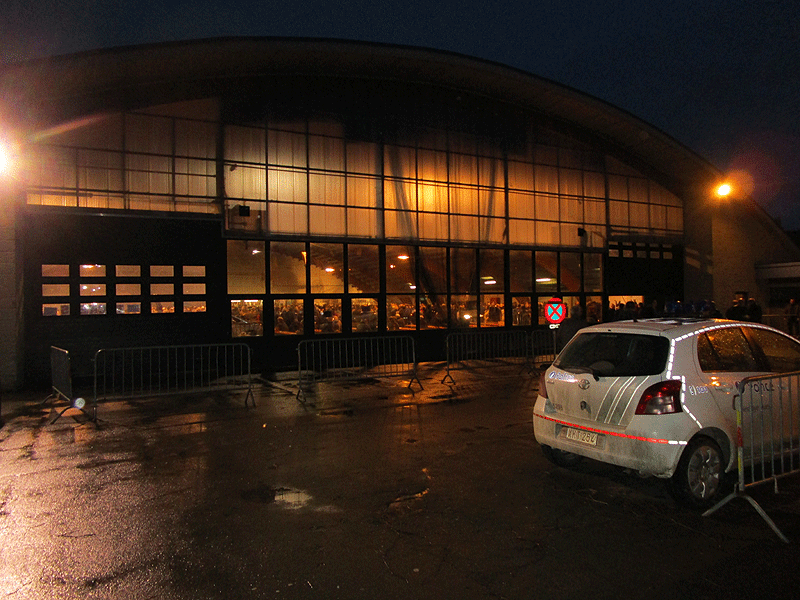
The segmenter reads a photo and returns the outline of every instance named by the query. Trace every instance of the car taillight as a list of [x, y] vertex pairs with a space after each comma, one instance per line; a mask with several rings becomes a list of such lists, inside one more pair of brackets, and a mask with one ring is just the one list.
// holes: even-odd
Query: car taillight
[[546, 369], [541, 372], [539, 380], [539, 385], [538, 394], [547, 400], [547, 391], [545, 383], [547, 378], [545, 376], [547, 371]]
[[655, 384], [647, 388], [640, 399], [635, 412], [636, 415], [657, 415], [675, 413], [682, 411], [680, 400], [681, 382], [676, 380], [672, 380]]

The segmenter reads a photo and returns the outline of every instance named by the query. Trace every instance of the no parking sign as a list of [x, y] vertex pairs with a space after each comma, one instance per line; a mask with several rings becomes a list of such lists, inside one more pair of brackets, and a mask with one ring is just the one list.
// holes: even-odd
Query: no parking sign
[[544, 316], [548, 323], [558, 325], [566, 318], [567, 312], [567, 308], [561, 299], [556, 298], [552, 298], [544, 305]]

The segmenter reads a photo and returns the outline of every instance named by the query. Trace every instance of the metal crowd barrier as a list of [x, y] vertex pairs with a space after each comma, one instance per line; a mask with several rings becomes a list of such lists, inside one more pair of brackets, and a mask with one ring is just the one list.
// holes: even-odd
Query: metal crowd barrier
[[787, 539], [761, 507], [746, 491], [750, 487], [772, 482], [776, 494], [778, 490], [778, 480], [789, 475], [800, 473], [800, 371], [786, 374], [759, 376], [745, 378], [737, 385], [737, 394], [734, 400], [737, 422], [738, 481], [733, 492], [703, 514], [710, 515], [734, 498], [743, 497], [748, 501], [782, 540], [788, 543]]
[[448, 381], [456, 383], [450, 371], [484, 365], [488, 361], [496, 362], [503, 359], [515, 359], [530, 371], [532, 364], [532, 348], [529, 332], [522, 330], [470, 330], [455, 332], [448, 334], [446, 340], [446, 373], [441, 383]]
[[539, 365], [549, 365], [554, 361], [557, 354], [556, 347], [556, 329], [540, 329], [531, 332], [532, 362]]
[[417, 364], [414, 339], [409, 336], [385, 336], [387, 337], [323, 338], [301, 341], [297, 347], [298, 361], [298, 388], [297, 399], [304, 402], [306, 390], [320, 381], [334, 381], [397, 377], [410, 377], [408, 388], [411, 389], [415, 380], [422, 390], [422, 385], [417, 376]]
[[51, 345], [51, 375], [52, 393], [41, 403], [44, 404], [51, 400], [57, 401], [63, 398], [68, 404], [51, 420], [51, 424], [55, 422], [69, 410], [74, 408], [84, 413], [93, 421], [97, 421], [96, 403], [92, 414], [87, 413], [85, 409], [85, 399], [74, 397], [72, 381], [71, 359], [68, 351]]
[[94, 357], [94, 397], [95, 407], [101, 399], [120, 399], [215, 391], [225, 391], [246, 389], [245, 407], [250, 400], [255, 407], [250, 368], [250, 348], [245, 344], [205, 344], [196, 345], [103, 349], [98, 350]]

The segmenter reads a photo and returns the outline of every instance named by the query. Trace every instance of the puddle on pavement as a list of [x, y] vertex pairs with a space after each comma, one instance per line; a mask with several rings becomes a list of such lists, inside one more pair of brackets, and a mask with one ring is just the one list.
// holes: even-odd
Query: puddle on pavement
[[251, 490], [244, 490], [240, 495], [243, 500], [264, 504], [273, 504], [281, 508], [288, 510], [297, 510], [305, 508], [311, 508], [318, 512], [336, 512], [335, 508], [331, 506], [314, 506], [312, 503], [313, 498], [309, 493], [304, 491], [285, 487], [274, 487], [267, 485], [261, 485]]

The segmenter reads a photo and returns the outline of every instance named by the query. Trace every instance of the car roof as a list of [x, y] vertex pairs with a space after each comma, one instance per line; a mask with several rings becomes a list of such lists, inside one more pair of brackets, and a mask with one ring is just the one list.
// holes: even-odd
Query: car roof
[[606, 331], [620, 333], [632, 333], [648, 335], [660, 335], [671, 339], [694, 334], [707, 329], [740, 325], [747, 326], [756, 326], [776, 331], [774, 328], [750, 322], [733, 321], [722, 319], [681, 318], [657, 318], [637, 320], [619, 321], [597, 324], [580, 330], [579, 333]]

